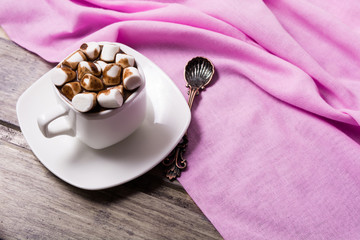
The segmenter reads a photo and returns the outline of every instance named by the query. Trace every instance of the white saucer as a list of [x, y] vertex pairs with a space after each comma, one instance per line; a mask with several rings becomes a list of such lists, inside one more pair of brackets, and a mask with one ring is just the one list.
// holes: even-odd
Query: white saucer
[[45, 138], [40, 131], [37, 124], [37, 116], [50, 109], [57, 104], [56, 97], [52, 89], [51, 81], [46, 74], [38, 80], [22, 94], [17, 103], [17, 115], [21, 129], [31, 149], [43, 165], [51, 172], [64, 181], [79, 188], [91, 190], [97, 190], [112, 187], [129, 181], [147, 172], [163, 160], [177, 144], [185, 133], [189, 125], [191, 116], [187, 103], [179, 90], [167, 75], [158, 67], [143, 55], [124, 45], [120, 45], [124, 51], [134, 56], [138, 63], [141, 64], [146, 78], [146, 89], [148, 96], [147, 116], [140, 128], [135, 131], [130, 137], [111, 147], [101, 150], [94, 150], [82, 143], [74, 137], [63, 135], [51, 138]]

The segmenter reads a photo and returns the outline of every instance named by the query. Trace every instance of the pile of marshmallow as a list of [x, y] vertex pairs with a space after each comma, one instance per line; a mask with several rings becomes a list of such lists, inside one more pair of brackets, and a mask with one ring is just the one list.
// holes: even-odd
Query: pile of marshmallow
[[93, 109], [98, 105], [106, 109], [118, 108], [123, 105], [126, 95], [135, 91], [143, 82], [138, 70], [135, 65], [135, 61], [134, 57], [122, 52], [119, 45], [115, 44], [107, 44], [101, 45], [95, 42], [89, 42], [81, 45], [80, 49], [73, 53], [60, 63], [51, 72], [50, 77], [52, 81], [66, 98], [70, 100], [74, 108], [81, 112], [88, 112]]

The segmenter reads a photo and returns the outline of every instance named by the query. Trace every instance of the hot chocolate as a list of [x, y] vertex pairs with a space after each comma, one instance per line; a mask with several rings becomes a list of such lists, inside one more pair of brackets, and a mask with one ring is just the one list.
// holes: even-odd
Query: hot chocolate
[[79, 49], [70, 55], [51, 71], [51, 79], [62, 95], [69, 101], [75, 109], [81, 112], [95, 112], [107, 109], [119, 108], [126, 103], [126, 99], [143, 84], [143, 80], [137, 68], [135, 58], [127, 54], [122, 51], [119, 46], [111, 43], [101, 45], [95, 42], [89, 42], [81, 45]]

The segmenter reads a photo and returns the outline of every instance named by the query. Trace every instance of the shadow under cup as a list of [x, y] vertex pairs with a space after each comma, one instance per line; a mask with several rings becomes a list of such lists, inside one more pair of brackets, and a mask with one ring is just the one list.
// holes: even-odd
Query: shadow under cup
[[[139, 64], [138, 69], [143, 81], [140, 87], [128, 97], [121, 107], [112, 109], [107, 109], [96, 112], [83, 113], [78, 111], [72, 106], [71, 102], [64, 97], [53, 84], [53, 88], [57, 97], [58, 104], [55, 108], [48, 112], [41, 114], [38, 118], [38, 124], [41, 131], [45, 137], [52, 137], [60, 135], [69, 135], [77, 138], [90, 147], [96, 149], [102, 149], [115, 144], [123, 140], [129, 136], [141, 125], [145, 118], [146, 114], [146, 82], [144, 74]], [[51, 124], [61, 119], [60, 124]]]

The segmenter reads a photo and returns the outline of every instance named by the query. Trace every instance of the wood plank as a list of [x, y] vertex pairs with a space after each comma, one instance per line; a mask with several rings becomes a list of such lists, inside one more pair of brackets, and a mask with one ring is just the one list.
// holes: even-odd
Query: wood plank
[[6, 142], [11, 143], [20, 147], [30, 150], [30, 148], [24, 137], [20, 131], [20, 128], [17, 126], [8, 124], [7, 122], [1, 122], [0, 120], [0, 140], [2, 140]]
[[[159, 198], [146, 193], [155, 189], [161, 189], [157, 192], [177, 191], [161, 183], [163, 181], [153, 182], [152, 175], [146, 175], [136, 180], [114, 188], [100, 191], [91, 191], [81, 190], [66, 184], [47, 171], [30, 151], [0, 140], [0, 159], [12, 159], [5, 164], [0, 165], [0, 188], [2, 192], [0, 196], [0, 207], [2, 237], [21, 237], [35, 239], [39, 237], [56, 239], [61, 238], [76, 238], [81, 239], [91, 236], [95, 238], [120, 239], [128, 238], [137, 239], [219, 239], [217, 233], [200, 212], [194, 211], [183, 206], [185, 201], [187, 206], [192, 202], [182, 190], [176, 193], [181, 200], [180, 205], [171, 198]], [[149, 182], [153, 184], [140, 184]], [[172, 236], [175, 232], [177, 236]]]
[[47, 62], [35, 55], [18, 46], [14, 43], [8, 40], [0, 39], [0, 59], [1, 63], [0, 67], [1, 81], [0, 94], [1, 92], [0, 105], [1, 105], [0, 112], [1, 120], [4, 120], [12, 124], [18, 125], [16, 114], [16, 103], [21, 94], [34, 82], [55, 65]]
[[144, 175], [130, 182], [114, 188], [98, 191], [89, 191], [78, 189], [63, 182], [46, 169], [33, 154], [20, 131], [15, 111], [16, 101], [23, 91], [53, 66], [35, 55], [30, 53], [9, 41], [0, 38], [0, 70], [2, 74], [0, 92], [4, 96], [0, 99], [2, 106], [0, 110], [0, 158], [3, 162], [0, 166], [0, 239], [132, 239], [221, 239], [221, 237], [177, 181], [171, 182], [164, 177], [162, 169], [160, 165]]

